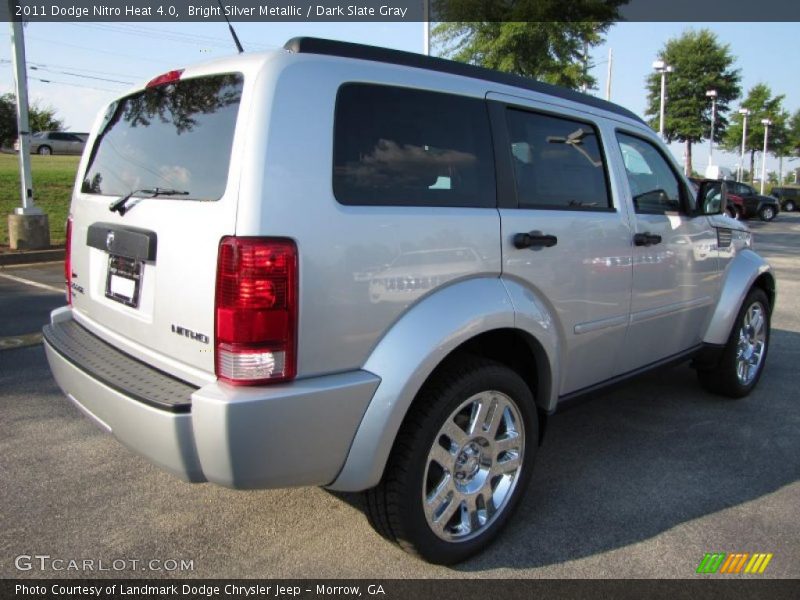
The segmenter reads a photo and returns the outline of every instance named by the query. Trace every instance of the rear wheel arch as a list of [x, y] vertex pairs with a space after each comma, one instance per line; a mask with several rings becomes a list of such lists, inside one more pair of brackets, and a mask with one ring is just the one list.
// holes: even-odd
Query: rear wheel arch
[[[512, 369], [524, 380], [531, 392], [542, 426], [546, 421], [546, 417], [549, 411], [548, 400], [551, 395], [553, 381], [549, 359], [543, 346], [532, 334], [519, 329], [505, 328], [485, 332], [466, 341], [452, 351], [440, 364], [429, 377], [429, 379], [450, 362], [459, 360], [466, 356], [476, 356], [495, 361]], [[540, 429], [540, 442], [544, 429], [543, 425]]]
[[549, 412], [548, 401], [551, 394], [553, 379], [548, 356], [542, 344], [531, 334], [523, 330], [512, 328], [501, 328], [483, 332], [463, 342], [446, 355], [430, 373], [417, 391], [403, 418], [404, 424], [431, 381], [435, 381], [443, 373], [459, 363], [481, 358], [496, 362], [511, 369], [524, 380], [532, 395], [539, 420], [539, 444], [542, 441]]

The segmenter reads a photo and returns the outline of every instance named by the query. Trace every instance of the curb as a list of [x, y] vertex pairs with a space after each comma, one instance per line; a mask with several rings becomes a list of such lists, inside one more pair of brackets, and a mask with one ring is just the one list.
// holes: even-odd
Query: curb
[[14, 252], [0, 253], [0, 266], [4, 266], [28, 264], [57, 261], [63, 261], [65, 257], [65, 248], [55, 248], [57, 249], [37, 250]]

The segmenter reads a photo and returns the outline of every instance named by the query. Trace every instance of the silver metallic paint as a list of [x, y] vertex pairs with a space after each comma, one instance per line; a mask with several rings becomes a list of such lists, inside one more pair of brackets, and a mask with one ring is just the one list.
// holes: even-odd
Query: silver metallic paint
[[765, 273], [774, 278], [771, 267], [763, 258], [750, 249], [745, 248], [735, 252], [734, 256], [730, 259], [725, 267], [723, 284], [716, 303], [710, 323], [703, 336], [702, 341], [709, 344], [721, 345], [726, 343], [731, 332], [737, 315], [748, 292], [758, 277]]

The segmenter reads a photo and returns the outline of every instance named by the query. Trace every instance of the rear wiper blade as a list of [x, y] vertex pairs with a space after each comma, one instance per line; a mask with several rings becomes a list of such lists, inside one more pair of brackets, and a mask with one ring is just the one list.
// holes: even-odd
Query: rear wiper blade
[[151, 189], [147, 188], [134, 190], [128, 194], [113, 202], [108, 207], [111, 212], [119, 212], [120, 216], [124, 216], [128, 209], [126, 206], [127, 202], [135, 195], [140, 194], [148, 194], [150, 198], [167, 195], [171, 196], [180, 195], [188, 195], [189, 191], [167, 188], [156, 187]]

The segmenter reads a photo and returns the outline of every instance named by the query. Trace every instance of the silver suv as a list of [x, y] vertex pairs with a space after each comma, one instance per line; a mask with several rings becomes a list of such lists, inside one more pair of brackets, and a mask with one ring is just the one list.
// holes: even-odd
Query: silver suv
[[401, 52], [301, 37], [275, 52], [244, 55], [165, 73], [100, 113], [82, 159], [71, 207], [66, 275], [68, 305], [55, 311], [44, 331], [47, 356], [58, 384], [79, 409], [129, 448], [185, 480], [242, 488], [322, 486], [341, 491], [364, 491], [367, 517], [381, 534], [431, 562], [456, 563], [483, 548], [508, 521], [525, 491], [548, 416], [566, 401], [662, 364], [693, 360], [701, 382], [711, 392], [740, 398], [757, 384], [766, 360], [776, 285], [769, 265], [753, 251], [747, 227], [723, 215], [726, 191], [712, 181], [693, 193], [663, 144], [639, 118], [621, 107], [579, 93], [471, 66]]

